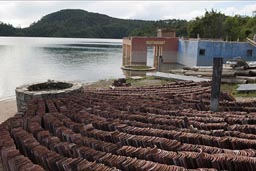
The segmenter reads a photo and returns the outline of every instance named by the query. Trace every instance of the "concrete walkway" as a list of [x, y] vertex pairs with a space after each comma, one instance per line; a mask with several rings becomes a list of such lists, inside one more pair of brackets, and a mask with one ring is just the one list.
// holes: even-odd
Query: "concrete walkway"
[[152, 76], [157, 78], [161, 78], [175, 80], [191, 81], [197, 82], [206, 81], [210, 81], [210, 79], [202, 78], [200, 78], [192, 76], [188, 76], [176, 74], [166, 73], [160, 72], [157, 72], [153, 73], [149, 73], [145, 74], [148, 76]]

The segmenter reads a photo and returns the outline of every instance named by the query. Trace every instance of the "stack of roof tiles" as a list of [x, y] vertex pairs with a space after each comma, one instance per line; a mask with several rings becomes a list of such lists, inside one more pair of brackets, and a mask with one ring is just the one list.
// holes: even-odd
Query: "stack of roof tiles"
[[210, 84], [206, 82], [197, 83], [191, 82], [177, 82], [162, 86], [150, 86], [138, 88], [131, 87], [119, 88], [112, 90], [99, 90], [87, 89], [81, 94], [69, 97], [44, 100], [38, 99], [31, 100], [25, 115], [17, 115], [9, 119], [0, 125], [0, 154], [4, 170], [9, 171], [29, 170], [38, 171], [44, 170], [53, 171], [59, 171], [97, 170], [101, 171], [116, 170], [132, 171], [130, 170], [147, 171], [162, 170], [166, 171], [179, 170], [256, 170], [256, 124], [255, 102], [239, 103], [227, 94], [221, 94], [220, 112], [213, 113], [209, 111]]

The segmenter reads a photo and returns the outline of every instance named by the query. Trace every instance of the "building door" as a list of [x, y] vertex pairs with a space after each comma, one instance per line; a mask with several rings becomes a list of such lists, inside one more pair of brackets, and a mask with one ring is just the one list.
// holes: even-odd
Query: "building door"
[[147, 46], [147, 52], [146, 65], [149, 66], [153, 67], [154, 65], [154, 47], [152, 46]]

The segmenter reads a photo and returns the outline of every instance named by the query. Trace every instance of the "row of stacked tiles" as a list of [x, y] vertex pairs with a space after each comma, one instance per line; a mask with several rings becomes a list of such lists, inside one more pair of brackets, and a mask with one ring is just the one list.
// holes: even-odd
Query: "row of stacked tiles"
[[[116, 167], [123, 170], [164, 170], [168, 171], [177, 170], [188, 170], [183, 167], [169, 165], [156, 163], [151, 161], [141, 160], [134, 158], [111, 154], [95, 150], [86, 146], [81, 146], [81, 144], [74, 139], [71, 138], [70, 132], [66, 133], [67, 129], [60, 127], [50, 127], [53, 129], [50, 133], [44, 130], [39, 123], [41, 117], [37, 115], [37, 116], [30, 118], [30, 121], [26, 123], [23, 123], [23, 129], [20, 124], [17, 128], [12, 128], [10, 132], [17, 146], [21, 153], [28, 157], [35, 163], [37, 163], [44, 167], [47, 170], [118, 170], [113, 167]], [[56, 137], [51, 136], [51, 133], [58, 135], [60, 137], [65, 137], [64, 139], [69, 139], [70, 143], [63, 143]], [[47, 119], [51, 118], [52, 114], [48, 115], [45, 115], [43, 119], [46, 125], [48, 125]], [[13, 122], [16, 122], [15, 119], [9, 122], [10, 125], [6, 125], [6, 128], [10, 128]], [[98, 163], [93, 163], [86, 161], [89, 160], [93, 161]], [[206, 168], [202, 170], [215, 170]], [[100, 164], [96, 164], [99, 163], [103, 163], [106, 165]], [[52, 131], [56, 129], [55, 133]], [[23, 130], [24, 127], [27, 131]], [[70, 138], [67, 138], [69, 134]], [[110, 168], [104, 165], [112, 167]], [[53, 125], [57, 125], [53, 123]]]
[[[178, 82], [163, 86], [154, 86], [139, 88], [120, 88], [113, 90], [84, 90], [84, 93], [74, 96], [49, 100], [35, 100], [31, 101], [24, 116], [16, 116], [1, 124], [12, 137], [11, 139], [15, 144], [20, 154], [27, 158], [29, 162], [37, 167], [42, 167], [46, 170], [115, 170], [115, 168], [122, 170], [185, 170], [189, 169], [206, 170], [252, 170], [256, 167], [255, 163], [255, 113], [249, 113], [255, 104], [254, 102], [241, 103], [235, 102], [233, 98], [226, 94], [221, 94], [221, 109], [228, 112], [216, 113], [200, 112], [196, 110], [207, 110], [209, 106], [210, 89], [208, 83]], [[8, 162], [11, 158], [1, 155], [4, 167], [9, 168]], [[8, 146], [3, 144], [0, 151]]]

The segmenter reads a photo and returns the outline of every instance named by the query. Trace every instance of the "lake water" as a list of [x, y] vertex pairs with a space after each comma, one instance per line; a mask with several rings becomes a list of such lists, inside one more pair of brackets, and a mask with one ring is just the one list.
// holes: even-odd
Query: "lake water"
[[0, 37], [0, 99], [7, 98], [15, 95], [15, 88], [18, 86], [29, 83], [47, 81], [48, 79], [73, 81], [92, 82], [104, 79], [108, 79], [124, 77], [124, 73], [121, 69], [122, 61], [122, 39], [96, 39], [50, 38], [5, 37]]

